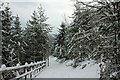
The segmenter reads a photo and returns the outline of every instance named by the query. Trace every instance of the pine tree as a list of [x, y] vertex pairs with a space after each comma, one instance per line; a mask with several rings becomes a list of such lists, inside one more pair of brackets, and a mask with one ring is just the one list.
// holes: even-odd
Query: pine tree
[[[97, 11], [96, 12], [95, 14], [97, 18], [96, 19], [96, 20], [93, 25], [95, 25], [99, 27], [99, 30], [100, 34], [98, 35], [100, 39], [97, 51], [96, 50], [96, 54], [92, 55], [95, 57], [93, 58], [97, 58], [102, 61], [101, 62], [101, 63], [105, 63], [100, 65], [101, 71], [101, 75], [100, 73], [101, 79], [105, 78], [109, 79], [112, 78], [119, 79], [119, 71], [118, 64], [119, 66], [119, 61], [118, 56], [119, 58], [119, 52], [117, 48], [118, 47], [117, 40], [117, 35], [120, 29], [119, 24], [119, 13], [120, 13], [119, 9], [119, 5], [118, 5], [120, 2], [118, 1], [99, 0], [99, 1], [97, 0], [95, 5], [94, 5], [87, 3], [79, 2], [81, 3], [85, 6], [87, 6], [89, 10], [89, 8], [90, 8]], [[115, 73], [117, 74], [114, 74]]]
[[22, 63], [22, 59], [23, 53], [24, 52], [22, 48], [23, 48], [22, 45], [23, 47], [22, 34], [23, 36], [22, 31], [20, 24], [19, 18], [17, 15], [14, 20], [14, 26], [12, 28], [12, 33], [11, 37], [13, 42], [12, 46], [15, 50], [15, 53], [17, 58], [16, 63], [20, 63], [21, 64]]
[[[25, 43], [27, 43], [27, 46], [25, 52], [26, 50], [26, 56], [28, 56], [30, 60], [25, 60], [28, 61], [39, 61], [45, 59], [46, 59], [48, 53], [49, 43], [48, 44], [49, 40], [48, 42], [49, 39], [48, 34], [50, 31], [50, 29], [49, 24], [47, 24], [45, 23], [48, 18], [46, 17], [44, 13], [44, 9], [40, 6], [38, 9], [38, 11], [34, 11], [33, 15], [31, 17], [31, 21], [30, 19], [28, 23], [27, 24], [27, 26], [28, 26], [25, 31], [25, 35], [26, 39], [25, 38]], [[30, 56], [33, 55], [33, 57]]]
[[16, 65], [14, 63], [16, 59], [16, 54], [14, 53], [15, 51], [11, 46], [13, 42], [11, 38], [12, 31], [13, 17], [9, 7], [5, 7], [5, 10], [1, 11], [1, 15], [2, 27], [2, 63], [8, 65], [6, 66], [11, 66]]
[[[96, 45], [96, 43], [94, 39], [91, 39], [96, 37], [95, 33], [96, 35], [96, 31], [94, 26], [91, 26], [92, 22], [91, 23], [91, 18], [94, 22], [94, 18], [92, 17], [94, 12], [93, 10], [89, 10], [85, 9], [84, 8], [79, 2], [80, 1], [76, 1], [75, 6], [75, 10], [73, 14], [72, 19], [73, 19], [70, 25], [68, 30], [69, 34], [67, 35], [68, 39], [68, 53], [67, 53], [70, 58], [74, 60], [74, 64], [73, 67], [77, 67], [79, 63], [87, 59], [89, 59], [90, 55], [94, 49]], [[92, 45], [94, 46], [91, 46]]]
[[66, 27], [65, 23], [62, 22], [60, 26], [59, 33], [56, 38], [55, 41], [56, 39], [56, 43], [54, 44], [55, 46], [54, 52], [54, 56], [57, 56], [59, 60], [60, 59], [64, 59], [63, 58], [67, 59], [66, 52], [67, 54], [67, 50], [66, 37]]
[[[119, 75], [120, 77], [120, 72], [118, 72], [120, 68], [117, 68], [118, 64], [119, 66], [120, 61], [118, 60], [120, 56], [120, 54], [117, 48], [118, 47], [117, 40], [117, 35], [120, 29], [119, 22], [120, 24], [119, 18], [120, 12], [118, 4], [120, 3], [120, 1], [116, 2], [117, 1], [111, 1], [113, 2], [109, 1], [106, 0], [102, 2], [101, 0], [101, 3], [99, 3], [101, 9], [98, 8], [98, 12], [101, 12], [102, 16], [100, 17], [101, 23], [103, 20], [103, 23], [101, 27], [100, 28], [101, 31], [104, 37], [104, 41], [105, 39], [103, 49], [104, 49], [106, 50], [102, 52], [104, 52], [103, 56], [104, 54], [104, 59], [102, 61], [106, 64], [102, 66], [104, 66], [107, 65], [104, 70], [101, 68], [103, 71], [101, 73], [101, 78], [110, 78], [112, 77], [118, 79], [120, 78]], [[113, 73], [118, 73], [115, 75], [113, 75]], [[107, 6], [104, 6], [105, 4]], [[104, 2], [104, 5], [103, 4]], [[111, 57], [108, 57], [109, 56]], [[117, 66], [114, 66], [115, 65]]]
[[[0, 27], [0, 66], [1, 66], [2, 62], [2, 30], [1, 32], [2, 28], [2, 27]], [[4, 3], [0, 3], [0, 10], [1, 12], [3, 7], [4, 7]], [[2, 26], [2, 22], [1, 19], [2, 15], [0, 11], [0, 25], [1, 26]]]

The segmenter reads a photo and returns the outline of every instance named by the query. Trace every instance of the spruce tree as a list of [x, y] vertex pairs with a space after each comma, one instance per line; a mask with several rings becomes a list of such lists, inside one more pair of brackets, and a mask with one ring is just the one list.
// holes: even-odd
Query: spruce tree
[[[50, 29], [49, 24], [46, 24], [47, 19], [48, 19], [44, 13], [44, 9], [40, 6], [38, 9], [38, 11], [34, 11], [33, 15], [31, 16], [31, 20], [28, 21], [26, 31], [25, 29], [25, 34], [26, 40], [25, 40], [28, 46], [27, 47], [25, 51], [26, 51], [26, 56], [30, 57], [28, 58], [30, 59], [26, 61], [35, 61], [33, 62], [38, 61], [45, 59], [46, 59], [48, 52], [49, 45], [48, 41], [49, 39], [48, 34], [50, 31]], [[33, 55], [32, 57], [30, 56]]]
[[[100, 73], [101, 79], [105, 78], [109, 79], [112, 78], [119, 79], [119, 67], [118, 69], [119, 62], [120, 62], [118, 57], [119, 57], [118, 45], [117, 36], [120, 29], [119, 24], [119, 13], [120, 13], [119, 9], [119, 5], [120, 1], [116, 1], [102, 0], [97, 1], [99, 0], [95, 1], [94, 5], [88, 3], [80, 2], [82, 4], [87, 7], [88, 7], [87, 9], [97, 10], [95, 11], [97, 12], [93, 14], [97, 17], [96, 20], [93, 25], [98, 26], [98, 27], [100, 34], [98, 35], [100, 39], [99, 38], [99, 43], [97, 51], [96, 49], [96, 54], [92, 55], [95, 57], [93, 58], [98, 58], [101, 62], [100, 69], [101, 67], [101, 75]], [[115, 73], [117, 74], [114, 74]]]
[[60, 26], [59, 33], [56, 38], [55, 41], [57, 42], [53, 45], [55, 45], [54, 56], [56, 56], [60, 59], [64, 58], [67, 59], [66, 52], [67, 54], [67, 50], [66, 37], [66, 26], [64, 22], [62, 22]]
[[24, 52], [22, 48], [23, 48], [22, 45], [23, 47], [22, 34], [23, 36], [22, 32], [22, 28], [21, 28], [19, 19], [18, 14], [16, 17], [15, 15], [14, 22], [14, 26], [12, 28], [12, 33], [11, 37], [13, 42], [14, 42], [12, 45], [12, 46], [15, 50], [15, 53], [17, 58], [16, 62], [21, 64], [22, 63], [22, 59], [23, 53]]
[[3, 64], [7, 64], [5, 65], [10, 66], [16, 65], [14, 63], [16, 59], [16, 57], [15, 50], [11, 47], [13, 46], [11, 46], [13, 42], [11, 38], [12, 31], [13, 17], [9, 7], [5, 7], [5, 10], [1, 11], [1, 15], [2, 27], [2, 60]]

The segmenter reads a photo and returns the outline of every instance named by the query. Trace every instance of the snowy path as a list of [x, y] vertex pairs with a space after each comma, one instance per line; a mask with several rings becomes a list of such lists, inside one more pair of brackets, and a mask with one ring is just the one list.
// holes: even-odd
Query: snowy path
[[61, 63], [61, 64], [57, 62], [55, 57], [50, 57], [50, 66], [45, 68], [41, 73], [40, 71], [40, 74], [35, 78], [98, 78], [99, 77], [97, 69], [98, 69], [98, 65], [94, 65], [94, 66], [91, 65], [83, 69], [80, 69], [80, 67], [74, 68], [73, 68], [69, 66], [68, 67], [64, 64], [66, 63]]

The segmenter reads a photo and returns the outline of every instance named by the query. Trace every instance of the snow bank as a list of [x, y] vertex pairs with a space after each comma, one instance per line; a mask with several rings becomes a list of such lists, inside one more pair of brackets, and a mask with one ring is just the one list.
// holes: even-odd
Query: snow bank
[[72, 66], [74, 62], [73, 60], [69, 60], [65, 61], [66, 66]]

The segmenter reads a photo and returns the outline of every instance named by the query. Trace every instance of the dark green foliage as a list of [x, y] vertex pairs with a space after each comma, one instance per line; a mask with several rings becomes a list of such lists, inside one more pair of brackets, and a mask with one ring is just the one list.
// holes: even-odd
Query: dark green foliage
[[17, 58], [16, 63], [22, 64], [23, 62], [23, 52], [24, 54], [23, 46], [23, 42], [22, 29], [20, 25], [19, 17], [17, 16], [15, 16], [14, 23], [14, 24], [12, 28], [12, 32], [11, 39], [12, 37], [11, 41], [12, 39], [13, 43], [12, 45], [14, 45], [11, 47], [15, 49], [15, 53]]
[[2, 26], [2, 60], [3, 64], [6, 64], [8, 66], [13, 66], [16, 59], [16, 55], [14, 54], [15, 50], [12, 48], [13, 44], [12, 46], [13, 42], [11, 38], [12, 34], [12, 30], [13, 18], [12, 14], [10, 10], [10, 8], [6, 7], [5, 6], [5, 10], [1, 11], [1, 16], [2, 14], [1, 18]]
[[55, 44], [54, 55], [55, 57], [56, 55], [59, 59], [66, 58], [67, 59], [66, 55], [67, 51], [66, 37], [66, 27], [65, 23], [62, 23], [60, 26], [59, 33], [56, 38], [55, 41], [54, 46]]
[[23, 40], [22, 30], [20, 24], [19, 17], [17, 16], [12, 16], [12, 12], [11, 12], [9, 7], [5, 7], [5, 8], [6, 9], [1, 12], [2, 14], [2, 18], [1, 16], [2, 22], [2, 63], [7, 65], [8, 66], [14, 66], [18, 63], [22, 64], [23, 62], [23, 55], [24, 51], [22, 46], [23, 46], [22, 42], [23, 44], [22, 38]]
[[[29, 20], [29, 22], [27, 24], [27, 28], [25, 30], [24, 34], [26, 46], [24, 46], [25, 48], [26, 57], [29, 57], [24, 60], [27, 62], [31, 62], [35, 61], [34, 62], [46, 59], [48, 54], [49, 48], [49, 41], [48, 43], [49, 38], [48, 33], [50, 32], [50, 28], [48, 24], [45, 23], [48, 18], [44, 15], [44, 11], [41, 6], [39, 7], [37, 13], [35, 10], [34, 12], [32, 16], [31, 15], [31, 20]], [[32, 55], [34, 56], [31, 56]]]
[[[65, 37], [65, 41], [67, 44], [67, 50], [63, 49], [67, 52], [65, 53], [66, 54], [62, 53], [63, 57], [60, 57], [63, 59], [67, 57], [65, 56], [70, 57], [67, 59], [73, 59], [74, 61], [73, 67], [75, 67], [79, 66], [79, 63], [86, 60], [95, 60], [97, 64], [98, 63], [101, 63], [100, 68], [101, 68], [100, 73], [100, 78], [102, 79], [106, 78], [108, 79], [113, 78], [113, 79], [115, 78], [116, 80], [120, 78], [120, 61], [119, 57], [120, 57], [119, 43], [120, 45], [119, 40], [120, 40], [118, 36], [119, 36], [120, 26], [120, 1], [100, 0], [96, 0], [92, 2], [82, 2], [78, 0], [75, 0], [75, 10], [72, 16], [72, 21], [66, 30], [66, 32], [68, 32], [65, 36], [60, 36], [60, 34], [57, 34], [61, 37], [55, 37], [58, 39], [56, 43], [57, 44], [56, 46], [58, 49], [55, 48], [56, 54], [59, 59], [59, 51], [61, 47], [58, 47], [62, 38], [63, 37]], [[86, 64], [85, 66], [87, 66]]]
[[45, 23], [48, 18], [45, 16], [44, 11], [40, 5], [37, 12], [35, 10], [34, 12], [32, 16], [31, 15], [31, 20], [29, 20], [27, 24], [27, 28], [23, 29], [22, 28], [20, 24], [19, 17], [17, 16], [12, 16], [12, 11], [11, 13], [10, 8], [6, 7], [1, 13], [2, 17], [1, 16], [2, 24], [2, 60], [3, 64], [6, 64], [6, 66], [14, 66], [18, 63], [24, 65], [26, 61], [27, 62], [29, 63], [31, 62], [35, 62], [47, 59], [50, 46], [49, 45], [49, 33], [51, 29], [51, 27], [49, 27], [49, 24]]

